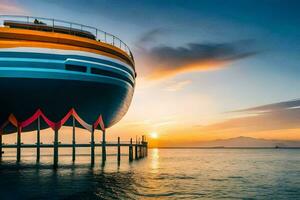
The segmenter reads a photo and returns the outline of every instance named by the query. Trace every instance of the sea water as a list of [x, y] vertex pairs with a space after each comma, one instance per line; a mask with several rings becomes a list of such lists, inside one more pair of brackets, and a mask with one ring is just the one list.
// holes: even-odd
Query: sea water
[[17, 166], [15, 152], [11, 150], [6, 150], [0, 166], [0, 199], [120, 199], [300, 199], [300, 150], [294, 149], [149, 149], [148, 157], [131, 163], [128, 162], [128, 149], [122, 149], [123, 156], [119, 166], [114, 151], [110, 150], [104, 166], [101, 161], [100, 147], [96, 152], [95, 166], [90, 165], [89, 149], [77, 149], [76, 163], [72, 163], [71, 149], [65, 150], [60, 149], [59, 166], [55, 171], [52, 167], [52, 150], [42, 150], [40, 165], [35, 163], [35, 150], [22, 150], [22, 161]]

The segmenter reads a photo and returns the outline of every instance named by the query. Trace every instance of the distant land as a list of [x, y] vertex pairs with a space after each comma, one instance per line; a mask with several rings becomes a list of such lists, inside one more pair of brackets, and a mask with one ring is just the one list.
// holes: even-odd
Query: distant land
[[231, 138], [227, 139], [221, 139], [209, 141], [193, 142], [186, 145], [180, 145], [176, 146], [172, 145], [168, 146], [159, 146], [159, 148], [212, 148], [277, 148], [275, 147], [282, 148], [300, 148], [300, 141], [282, 140], [276, 140], [260, 139], [249, 137], [240, 136], [240, 137]]

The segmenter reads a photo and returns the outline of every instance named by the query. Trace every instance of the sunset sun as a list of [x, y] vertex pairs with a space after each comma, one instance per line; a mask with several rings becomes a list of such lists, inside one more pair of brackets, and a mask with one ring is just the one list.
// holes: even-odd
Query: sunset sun
[[155, 139], [159, 138], [158, 137], [158, 136], [157, 132], [151, 132], [150, 134], [150, 138]]

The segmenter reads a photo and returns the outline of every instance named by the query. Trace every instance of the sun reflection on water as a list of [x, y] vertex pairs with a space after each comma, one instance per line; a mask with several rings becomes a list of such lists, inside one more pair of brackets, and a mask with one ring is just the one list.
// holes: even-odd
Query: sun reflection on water
[[158, 172], [159, 164], [159, 149], [157, 148], [153, 149], [152, 148], [151, 155], [151, 166], [152, 172], [156, 173]]

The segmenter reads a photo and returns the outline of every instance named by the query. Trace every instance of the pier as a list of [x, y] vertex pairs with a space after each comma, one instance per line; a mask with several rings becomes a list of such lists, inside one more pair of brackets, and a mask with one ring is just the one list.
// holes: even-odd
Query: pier
[[[25, 148], [31, 148], [36, 149], [36, 162], [39, 163], [40, 161], [40, 148], [53, 148], [53, 166], [54, 168], [58, 167], [59, 161], [59, 148], [72, 148], [72, 161], [74, 162], [76, 159], [76, 148], [80, 147], [91, 148], [90, 157], [91, 165], [94, 165], [95, 161], [95, 148], [101, 147], [102, 151], [102, 164], [104, 164], [106, 160], [106, 148], [111, 148], [109, 147], [117, 148], [117, 154], [116, 158], [119, 164], [121, 160], [121, 147], [128, 147], [128, 159], [131, 163], [134, 159], [137, 160], [146, 157], [148, 153], [148, 144], [144, 135], [141, 140], [136, 138], [134, 143], [131, 137], [130, 142], [121, 142], [120, 137], [118, 137], [118, 142], [106, 142], [106, 131], [101, 114], [98, 118], [92, 125], [88, 124], [81, 119], [78, 115], [74, 109], [71, 109], [65, 117], [59, 122], [55, 123], [48, 119], [41, 110], [36, 111], [36, 113], [25, 121], [21, 122], [18, 121], [12, 113], [7, 120], [0, 128], [0, 159], [2, 160], [3, 149], [8, 148], [12, 149], [16, 149], [16, 161], [17, 163], [21, 162], [21, 150]], [[59, 132], [60, 128], [64, 125], [69, 118], [72, 118], [72, 144], [63, 144], [58, 141]], [[35, 122], [37, 122], [36, 142], [35, 144], [23, 144], [21, 139], [22, 135], [22, 129], [30, 125]], [[54, 136], [54, 140], [52, 144], [42, 144], [40, 141], [40, 129], [41, 117], [53, 130]], [[4, 130], [7, 125], [11, 124], [16, 127], [17, 131], [17, 139], [16, 144], [3, 144], [2, 140], [2, 136], [5, 134]], [[82, 143], [76, 143], [76, 121], [83, 127], [90, 132], [90, 143], [86, 144]], [[95, 137], [94, 131], [99, 127], [102, 132], [102, 139], [100, 143], [95, 143]]]

